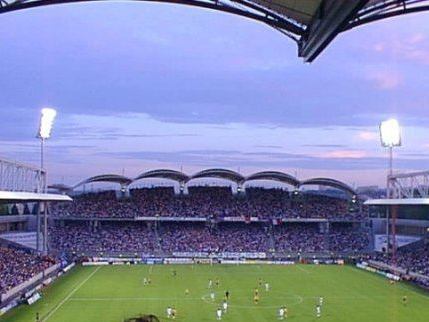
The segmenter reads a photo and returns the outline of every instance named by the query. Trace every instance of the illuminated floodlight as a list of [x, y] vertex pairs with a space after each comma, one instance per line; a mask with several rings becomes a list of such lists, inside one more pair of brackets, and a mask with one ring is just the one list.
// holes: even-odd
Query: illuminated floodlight
[[41, 111], [40, 125], [39, 130], [38, 137], [42, 139], [43, 140], [50, 138], [53, 125], [55, 118], [57, 113], [55, 109], [49, 108], [43, 108]]
[[380, 125], [380, 134], [381, 142], [382, 146], [386, 147], [390, 147], [401, 146], [401, 131], [399, 123], [396, 119], [388, 119], [390, 120], [383, 121]]
[[[40, 140], [40, 158], [40, 172], [41, 176], [44, 168], [44, 146], [45, 140], [50, 138], [55, 118], [57, 114], [56, 110], [52, 108], [43, 108], [41, 111], [40, 121], [38, 134], [37, 136]], [[47, 210], [47, 205], [45, 204], [44, 218], [43, 247], [43, 254], [47, 256], [48, 248], [48, 229]], [[37, 251], [40, 251], [39, 244], [39, 237], [41, 232], [40, 213], [40, 209], [42, 204], [43, 203], [39, 202], [37, 217], [37, 238], [36, 245]], [[44, 176], [43, 185], [41, 189], [42, 194], [47, 192], [47, 173], [48, 172], [44, 171]]]

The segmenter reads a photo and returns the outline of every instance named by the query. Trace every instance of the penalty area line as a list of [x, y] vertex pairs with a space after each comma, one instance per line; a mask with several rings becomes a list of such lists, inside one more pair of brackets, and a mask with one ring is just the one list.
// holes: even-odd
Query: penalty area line
[[60, 308], [73, 296], [73, 294], [77, 292], [86, 282], [96, 274], [101, 267], [102, 266], [99, 266], [85, 279], [80, 283], [73, 289], [72, 289], [70, 293], [47, 314], [47, 316], [42, 319], [41, 322], [45, 322]]

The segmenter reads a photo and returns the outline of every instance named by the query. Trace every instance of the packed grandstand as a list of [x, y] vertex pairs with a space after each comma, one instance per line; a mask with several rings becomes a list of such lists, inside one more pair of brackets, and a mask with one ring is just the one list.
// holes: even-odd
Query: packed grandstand
[[[144, 253], [203, 252], [215, 253], [224, 252], [305, 252], [367, 252], [369, 245], [368, 233], [364, 211], [349, 212], [349, 200], [324, 196], [307, 194], [298, 198], [286, 190], [278, 189], [248, 188], [245, 196], [234, 196], [229, 187], [198, 187], [190, 187], [188, 195], [176, 195], [171, 187], [133, 189], [128, 199], [117, 199], [114, 191], [84, 194], [76, 197], [73, 203], [53, 205], [52, 214], [56, 219], [51, 229], [51, 240], [53, 245], [63, 252], [70, 250], [76, 253]], [[326, 229], [329, 220], [333, 221], [331, 229]], [[284, 224], [284, 220], [295, 221]]]
[[88, 193], [74, 198], [75, 202], [54, 205], [52, 212], [54, 216], [62, 218], [112, 218], [161, 217], [198, 217], [205, 218], [244, 217], [248, 216], [268, 220], [279, 218], [313, 218], [355, 220], [361, 220], [365, 218], [365, 213], [361, 211], [355, 212], [348, 211], [350, 206], [348, 200], [320, 195], [305, 195], [305, 200], [298, 198], [288, 191], [280, 189], [248, 188], [245, 195], [241, 197], [234, 196], [229, 187], [196, 186], [189, 188], [189, 194], [177, 196], [172, 188], [166, 187], [161, 187], [134, 189], [130, 191], [130, 199], [118, 199], [114, 190], [95, 193]]
[[[53, 203], [50, 207], [49, 241], [51, 257], [38, 255], [29, 251], [11, 248], [1, 248], [0, 253], [0, 294], [5, 292], [61, 261], [68, 261], [91, 256], [125, 256], [138, 258], [160, 256], [203, 256], [215, 258], [227, 255], [240, 257], [246, 254], [258, 254], [264, 258], [291, 259], [300, 260], [322, 255], [331, 257], [352, 256], [366, 259], [371, 258], [380, 262], [390, 263], [390, 258], [382, 255], [373, 255], [372, 239], [367, 209], [360, 204], [353, 204], [350, 199], [308, 192], [298, 193], [284, 189], [248, 187], [245, 195], [233, 195], [230, 187], [192, 186], [187, 195], [175, 194], [173, 187], [136, 188], [131, 190], [128, 198], [121, 198], [114, 190], [84, 193], [75, 196], [72, 203]], [[398, 266], [406, 270], [429, 276], [427, 265], [429, 254], [427, 245], [416, 249], [399, 251]], [[420, 284], [427, 285], [426, 279], [416, 279]], [[27, 206], [23, 212], [31, 212]]]

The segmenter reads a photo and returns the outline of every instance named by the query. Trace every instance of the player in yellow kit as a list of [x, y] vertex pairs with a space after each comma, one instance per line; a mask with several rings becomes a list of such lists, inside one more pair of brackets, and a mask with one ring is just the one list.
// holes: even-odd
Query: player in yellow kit
[[258, 288], [255, 288], [254, 290], [254, 294], [253, 298], [254, 304], [258, 304], [260, 299], [259, 295], [259, 291]]
[[259, 296], [260, 295], [254, 295], [253, 302], [254, 300], [254, 304], [258, 304], [260, 299]]
[[172, 318], [173, 319], [175, 319], [177, 316], [177, 311], [175, 307], [173, 307], [171, 312]]

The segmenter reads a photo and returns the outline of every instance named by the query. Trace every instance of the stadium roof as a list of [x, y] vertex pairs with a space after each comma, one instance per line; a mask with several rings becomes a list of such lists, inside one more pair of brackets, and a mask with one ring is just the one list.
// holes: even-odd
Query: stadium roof
[[62, 184], [52, 185], [49, 187], [64, 192], [70, 191], [78, 187], [89, 183], [104, 182], [117, 183], [126, 187], [135, 181], [147, 178], [151, 178], [168, 179], [184, 184], [194, 179], [211, 178], [217, 178], [231, 181], [241, 185], [248, 181], [257, 180], [270, 180], [288, 184], [297, 187], [305, 185], [319, 185], [332, 187], [346, 192], [352, 195], [357, 195], [356, 191], [351, 187], [345, 183], [331, 178], [316, 178], [300, 181], [295, 177], [283, 172], [277, 171], [264, 171], [255, 173], [248, 176], [244, 176], [239, 173], [232, 170], [219, 168], [201, 170], [193, 175], [188, 175], [180, 171], [168, 169], [156, 169], [141, 173], [140, 175], [133, 179], [121, 175], [109, 174], [94, 176], [80, 182], [72, 187], [66, 186]]
[[356, 195], [356, 193], [354, 189], [348, 185], [340, 181], [334, 179], [326, 178], [313, 178], [301, 182], [299, 186], [308, 185], [316, 185], [327, 186], [339, 189], [348, 193], [352, 195]]
[[135, 181], [146, 178], [160, 178], [173, 180], [179, 182], [187, 182], [190, 178], [190, 177], [182, 172], [174, 170], [166, 169], [156, 169], [158, 170], [153, 170], [145, 172], [136, 177], [133, 181]]
[[190, 180], [200, 178], [218, 178], [232, 181], [236, 183], [240, 183], [245, 181], [245, 177], [243, 176], [237, 172], [231, 170], [225, 169], [206, 169], [195, 174], [190, 177]]
[[26, 202], [49, 201], [73, 201], [69, 196], [65, 195], [54, 194], [42, 193], [20, 192], [8, 191], [0, 191], [0, 202], [6, 203], [9, 202]]
[[294, 177], [288, 174], [282, 172], [276, 171], [264, 171], [262, 172], [258, 172], [254, 174], [250, 175], [245, 178], [245, 181], [260, 180], [271, 180], [280, 182], [296, 186], [300, 185], [300, 181]]
[[404, 198], [400, 199], [373, 199], [365, 201], [364, 204], [370, 206], [411, 206], [415, 205], [418, 206], [429, 205], [429, 198]]
[[[303, 57], [306, 62], [311, 62], [322, 52], [339, 33], [367, 23], [399, 15], [429, 10], [429, 0], [133, 0], [137, 1], [146, 1], [188, 5], [231, 13], [259, 21], [273, 27], [292, 39], [297, 43], [299, 56]], [[95, 1], [96, 0], [0, 0], [0, 14], [18, 10], [48, 5]]]
[[102, 182], [117, 183], [121, 185], [129, 185], [133, 180], [127, 177], [121, 175], [109, 174], [106, 174], [102, 175], [94, 176], [80, 182], [74, 186], [73, 185], [73, 189], [86, 184], [93, 183]]
[[62, 193], [66, 193], [73, 190], [73, 188], [74, 187], [63, 184], [52, 184], [54, 185], [49, 185], [48, 188], [49, 189], [55, 190]]

